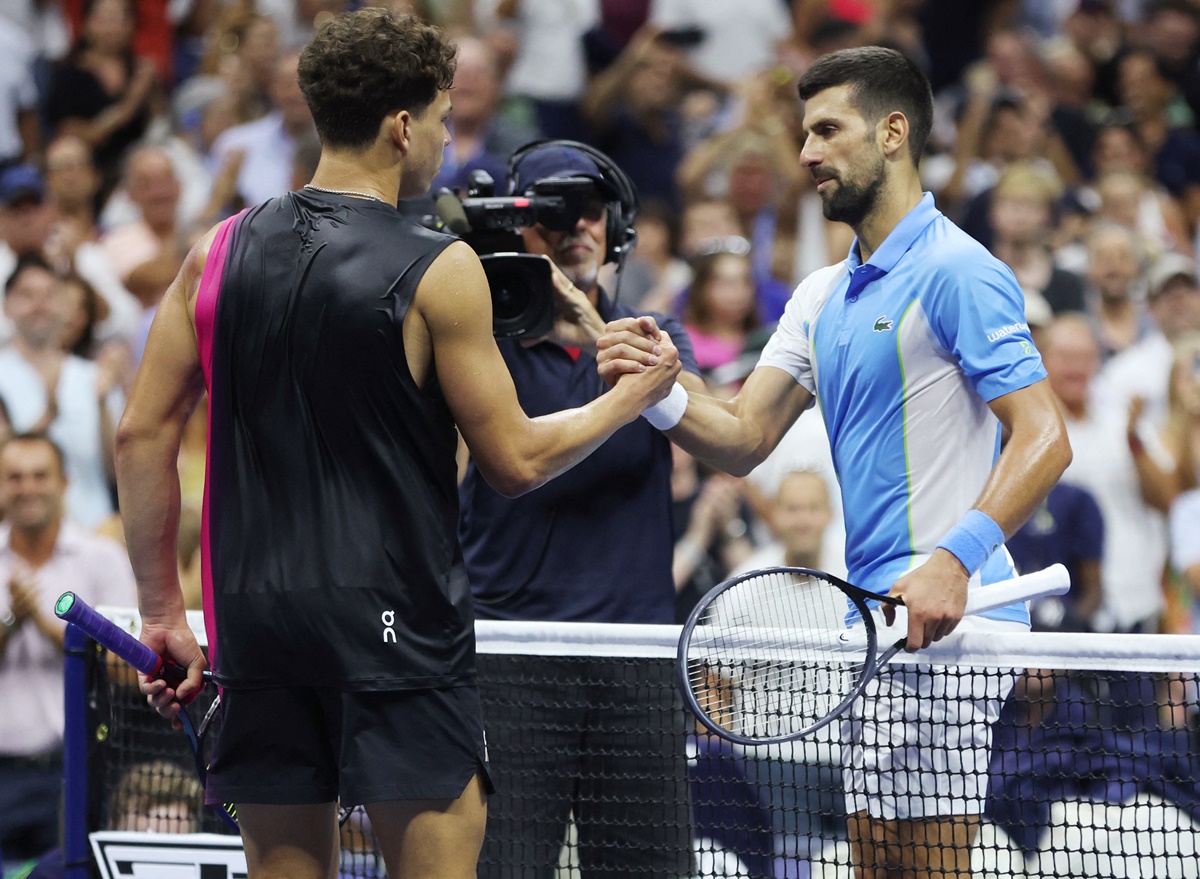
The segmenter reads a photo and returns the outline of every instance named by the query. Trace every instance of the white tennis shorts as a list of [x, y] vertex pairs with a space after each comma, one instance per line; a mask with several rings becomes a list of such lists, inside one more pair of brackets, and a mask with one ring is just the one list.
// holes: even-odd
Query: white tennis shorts
[[[991, 728], [1016, 680], [1016, 671], [979, 668], [891, 664], [883, 667], [852, 706], [842, 727], [844, 746], [843, 780], [848, 814], [865, 812], [872, 818], [887, 820], [923, 819], [982, 813], [987, 791]], [[1021, 623], [966, 617], [955, 632], [1025, 632], [1029, 628]]]

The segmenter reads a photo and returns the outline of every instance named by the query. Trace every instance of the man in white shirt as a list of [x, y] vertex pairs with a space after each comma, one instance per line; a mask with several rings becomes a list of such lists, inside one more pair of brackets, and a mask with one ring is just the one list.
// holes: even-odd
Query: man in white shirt
[[779, 566], [803, 567], [816, 569], [844, 578], [846, 574], [844, 560], [826, 547], [826, 536], [834, 517], [829, 486], [824, 476], [816, 470], [797, 469], [786, 472], [781, 478], [770, 512], [770, 524], [777, 540], [757, 551], [736, 571], [735, 575], [758, 569]]
[[1086, 488], [1095, 497], [1104, 518], [1106, 539], [1102, 559], [1103, 598], [1100, 610], [1093, 615], [1093, 627], [1098, 631], [1155, 632], [1165, 602], [1162, 587], [1162, 576], [1167, 557], [1166, 529], [1162, 513], [1147, 504], [1137, 455], [1146, 455], [1153, 438], [1148, 437], [1144, 445], [1130, 439], [1128, 413], [1107, 403], [1094, 381], [1100, 364], [1099, 346], [1085, 317], [1069, 314], [1058, 317], [1043, 336], [1042, 353], [1050, 384], [1060, 404], [1075, 457], [1061, 480]]
[[172, 160], [165, 150], [155, 144], [136, 148], [127, 158], [123, 178], [124, 189], [140, 214], [138, 219], [110, 230], [104, 234], [101, 243], [110, 263], [124, 284], [129, 284], [130, 275], [138, 266], [179, 249], [176, 224], [181, 188]]
[[64, 450], [67, 476], [66, 505], [68, 518], [86, 528], [94, 528], [112, 514], [113, 440], [123, 405], [118, 376], [108, 361], [97, 363], [63, 352], [60, 342], [67, 320], [66, 291], [48, 264], [39, 256], [25, 255], [7, 279], [3, 311], [17, 330], [11, 342], [0, 349], [0, 395], [16, 433], [42, 429]]
[[57, 843], [64, 721], [62, 650], [65, 626], [53, 614], [54, 603], [62, 592], [72, 590], [89, 603], [132, 606], [137, 598], [130, 562], [119, 544], [89, 533], [64, 519], [64, 499], [67, 487], [61, 450], [43, 435], [20, 434], [0, 444], [0, 495], [5, 522], [0, 528], [0, 706], [0, 853], [6, 863], [37, 857]]
[[296, 141], [313, 130], [311, 114], [298, 82], [298, 55], [292, 54], [281, 60], [269, 95], [275, 109], [260, 119], [230, 128], [217, 137], [212, 149], [211, 168], [214, 177], [235, 152], [243, 155], [237, 181], [237, 193], [244, 205], [254, 205], [286, 193], [292, 188], [292, 154]]
[[1173, 345], [1184, 333], [1200, 331], [1200, 274], [1194, 260], [1176, 253], [1167, 253], [1158, 259], [1149, 271], [1148, 310], [1158, 329], [1115, 356], [1106, 363], [1099, 377], [1110, 405], [1125, 411], [1136, 396], [1145, 400], [1145, 419], [1159, 429], [1166, 423], [1169, 378], [1174, 357]]

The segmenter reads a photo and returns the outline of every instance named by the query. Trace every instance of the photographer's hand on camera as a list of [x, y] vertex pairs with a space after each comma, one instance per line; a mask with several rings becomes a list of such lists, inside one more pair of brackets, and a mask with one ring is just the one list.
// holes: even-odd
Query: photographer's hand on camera
[[547, 339], [564, 347], [578, 348], [589, 354], [595, 355], [597, 340], [605, 330], [605, 322], [585, 293], [577, 287], [548, 257], [544, 257], [551, 267], [551, 275], [554, 291], [555, 320], [553, 330], [549, 335], [536, 339], [521, 341], [527, 347]]

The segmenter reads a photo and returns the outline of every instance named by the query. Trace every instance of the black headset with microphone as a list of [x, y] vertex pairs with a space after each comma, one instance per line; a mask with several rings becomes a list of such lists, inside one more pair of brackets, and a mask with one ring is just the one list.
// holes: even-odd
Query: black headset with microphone
[[639, 209], [639, 200], [636, 188], [628, 176], [607, 156], [595, 148], [581, 142], [565, 139], [541, 139], [527, 144], [516, 151], [510, 158], [506, 183], [508, 193], [518, 194], [518, 184], [526, 189], [532, 181], [520, 181], [519, 169], [520, 163], [533, 152], [556, 147], [573, 149], [585, 155], [595, 163], [601, 174], [601, 178], [615, 197], [606, 199], [606, 247], [604, 263], [616, 262], [620, 267], [635, 245], [636, 231], [634, 225]]

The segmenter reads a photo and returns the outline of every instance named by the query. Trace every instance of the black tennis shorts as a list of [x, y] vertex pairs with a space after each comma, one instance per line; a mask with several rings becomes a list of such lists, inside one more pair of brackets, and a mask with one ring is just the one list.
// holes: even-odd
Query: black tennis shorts
[[396, 800], [457, 799], [477, 773], [490, 794], [493, 790], [487, 758], [478, 690], [473, 685], [448, 688], [346, 693], [332, 688], [297, 687], [274, 689], [223, 690], [219, 721], [209, 730], [206, 748], [210, 761], [205, 801], [288, 805], [327, 803], [340, 798], [343, 807]]

